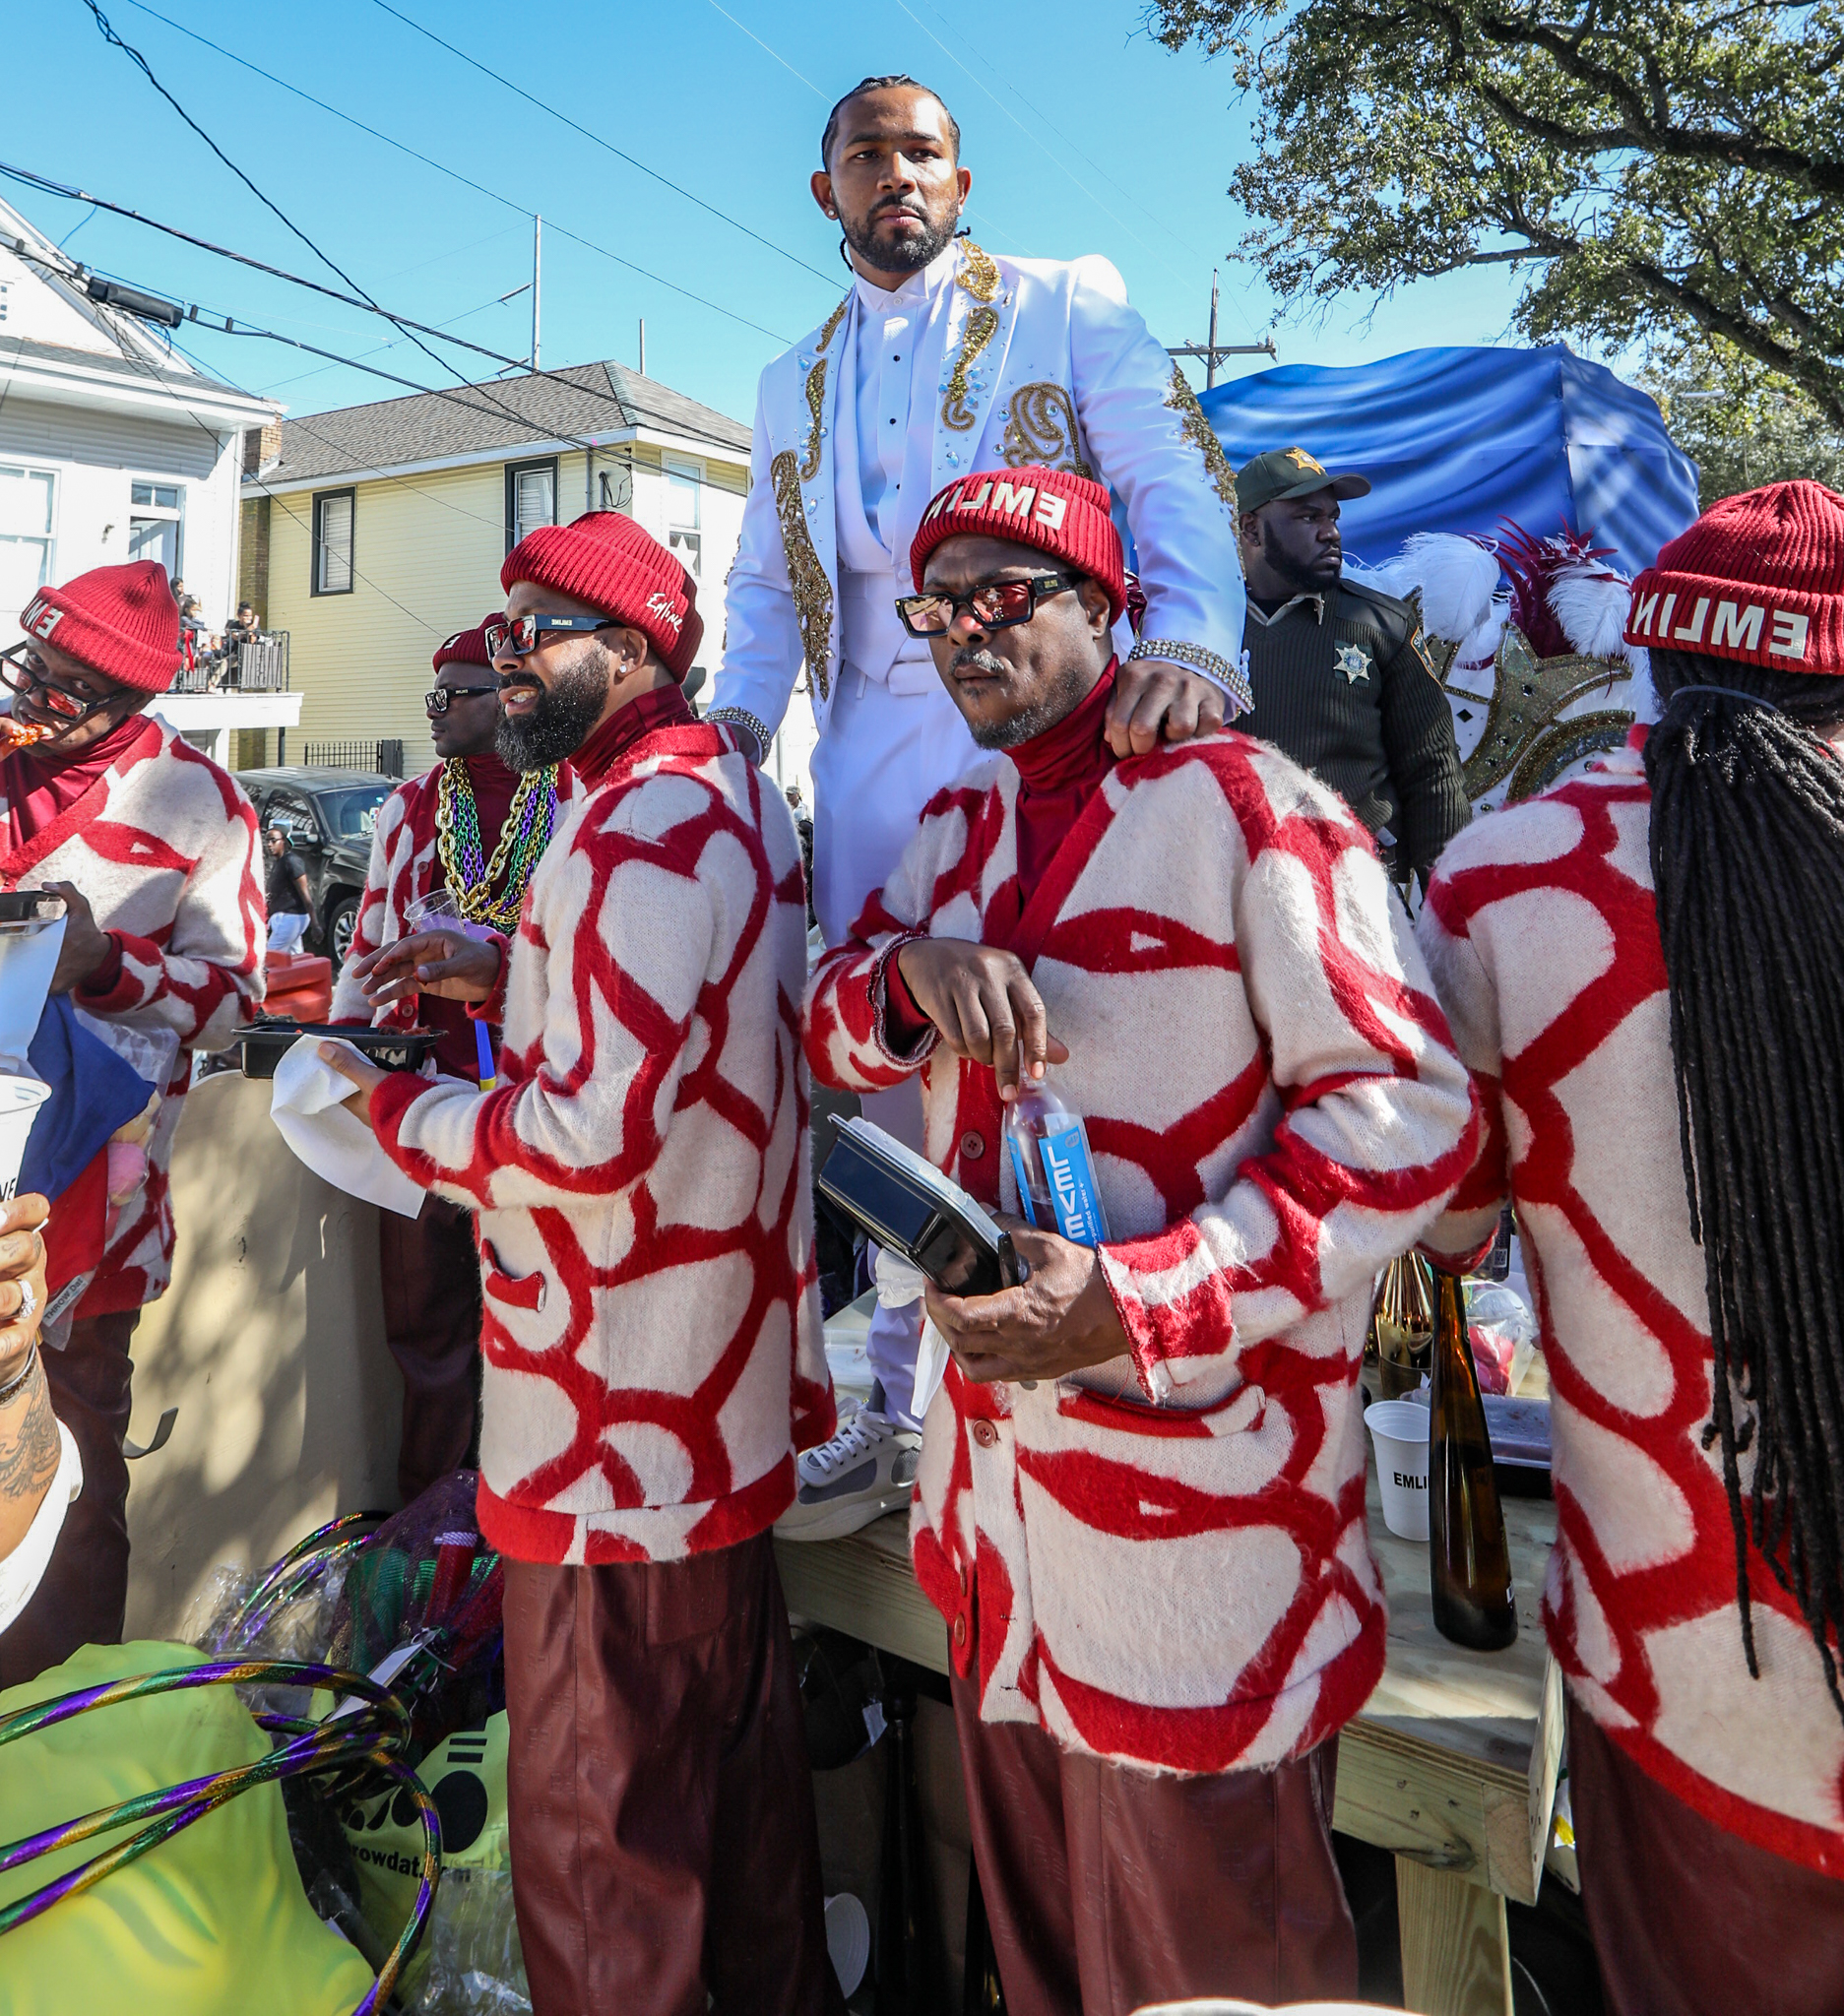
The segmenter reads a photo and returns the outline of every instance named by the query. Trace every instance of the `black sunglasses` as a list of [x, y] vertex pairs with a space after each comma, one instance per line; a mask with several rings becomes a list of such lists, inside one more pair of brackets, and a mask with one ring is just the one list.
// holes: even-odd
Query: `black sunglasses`
[[961, 596], [937, 591], [896, 598], [896, 608], [906, 630], [916, 638], [947, 634], [961, 610], [969, 610], [980, 628], [986, 632], [1031, 621], [1040, 599], [1074, 588], [1086, 577], [1073, 573], [1049, 573], [1015, 581], [983, 583]]
[[66, 725], [58, 733], [71, 730], [121, 696], [119, 691], [89, 697], [71, 691], [53, 682], [41, 659], [24, 640], [0, 652], [0, 685], [16, 696], [33, 696]]
[[438, 717], [447, 713], [453, 700], [496, 694], [501, 690], [496, 679], [490, 684], [464, 686], [438, 687], [428, 690], [423, 696], [426, 714], [432, 717]]
[[619, 619], [537, 612], [487, 624], [482, 633], [489, 656], [496, 659], [503, 654], [522, 657], [539, 648], [540, 634], [548, 632], [587, 634], [612, 627], [622, 627]]

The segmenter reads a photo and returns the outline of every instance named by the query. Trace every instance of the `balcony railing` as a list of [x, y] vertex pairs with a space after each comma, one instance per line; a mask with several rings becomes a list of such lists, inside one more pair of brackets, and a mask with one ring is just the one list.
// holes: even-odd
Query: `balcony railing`
[[289, 690], [289, 632], [267, 632], [234, 648], [217, 660], [182, 668], [171, 690], [184, 693], [226, 692], [285, 692]]

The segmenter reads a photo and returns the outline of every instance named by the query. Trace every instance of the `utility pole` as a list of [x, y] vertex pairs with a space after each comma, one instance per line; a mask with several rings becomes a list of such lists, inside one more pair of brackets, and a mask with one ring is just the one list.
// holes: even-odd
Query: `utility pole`
[[1206, 389], [1213, 388], [1218, 359], [1239, 354], [1264, 354], [1272, 360], [1276, 355], [1272, 335], [1255, 344], [1228, 345], [1218, 343], [1219, 284], [1217, 270], [1213, 274], [1208, 342], [1204, 345], [1193, 344], [1168, 346], [1168, 353], [1176, 357], [1203, 357], [1206, 363]]
[[539, 371], [540, 356], [540, 292], [541, 271], [541, 217], [534, 215], [534, 269], [532, 310], [531, 370], [535, 376]]
[[645, 317], [639, 319], [638, 332], [638, 375], [644, 378], [647, 374]]

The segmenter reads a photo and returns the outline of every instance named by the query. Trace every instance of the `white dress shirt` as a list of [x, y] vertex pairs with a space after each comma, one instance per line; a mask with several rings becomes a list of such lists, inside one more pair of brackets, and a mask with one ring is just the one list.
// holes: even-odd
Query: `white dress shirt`
[[858, 277], [855, 284], [854, 340], [843, 363], [850, 380], [840, 386], [837, 500], [841, 655], [845, 666], [870, 680], [888, 684], [899, 662], [916, 670], [896, 677], [892, 689], [929, 690], [935, 679], [926, 646], [904, 633], [894, 611], [894, 598], [910, 591], [906, 556], [892, 545], [902, 514], [903, 470], [910, 443], [916, 348], [937, 290], [952, 284], [958, 257], [952, 246], [891, 292]]

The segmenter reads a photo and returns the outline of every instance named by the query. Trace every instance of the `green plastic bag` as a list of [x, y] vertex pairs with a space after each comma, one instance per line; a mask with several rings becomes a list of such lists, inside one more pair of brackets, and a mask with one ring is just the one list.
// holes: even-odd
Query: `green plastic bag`
[[[0, 2007], [7, 2016], [74, 2016], [74, 2012], [130, 2011], [140, 2016], [348, 2016], [373, 1985], [371, 1970], [343, 1937], [317, 1918], [300, 1887], [279, 1785], [269, 1784], [245, 1793], [79, 1896], [68, 1898], [0, 1940]], [[127, 1798], [260, 1759], [272, 1746], [229, 1687], [211, 1686], [96, 1709], [0, 1749], [0, 1846]], [[205, 1655], [165, 1641], [83, 1649], [62, 1667], [0, 1695], [0, 1715], [111, 1680], [207, 1663]], [[0, 1906], [15, 1901], [126, 1838], [126, 1829], [39, 1858], [0, 1877]]]

